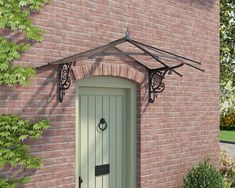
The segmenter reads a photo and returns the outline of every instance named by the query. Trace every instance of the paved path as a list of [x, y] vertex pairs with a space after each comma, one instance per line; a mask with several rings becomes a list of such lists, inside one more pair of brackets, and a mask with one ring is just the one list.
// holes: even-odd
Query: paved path
[[230, 156], [235, 159], [235, 144], [221, 143], [220, 144], [221, 149], [224, 149], [228, 152], [229, 156]]

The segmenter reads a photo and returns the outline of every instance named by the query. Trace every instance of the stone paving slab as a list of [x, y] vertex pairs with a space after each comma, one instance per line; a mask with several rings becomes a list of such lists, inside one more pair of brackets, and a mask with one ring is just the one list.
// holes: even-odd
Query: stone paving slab
[[235, 144], [227, 143], [220, 143], [220, 146], [222, 150], [226, 150], [229, 156], [235, 159]]

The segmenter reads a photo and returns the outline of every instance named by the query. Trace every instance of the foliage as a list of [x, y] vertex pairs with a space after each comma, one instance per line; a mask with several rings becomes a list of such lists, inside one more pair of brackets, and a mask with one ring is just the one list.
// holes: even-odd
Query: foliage
[[215, 167], [211, 164], [210, 165], [209, 160], [204, 160], [195, 166], [191, 168], [183, 179], [183, 187], [186, 188], [223, 188], [224, 184], [224, 181], [222, 176], [219, 171], [217, 171]]
[[223, 116], [227, 115], [228, 114], [235, 113], [235, 85], [234, 87], [232, 81], [228, 81], [228, 83], [224, 86], [223, 90], [221, 90], [220, 107], [220, 115]]
[[28, 79], [35, 74], [34, 68], [26, 67], [21, 67], [17, 66], [13, 67], [12, 61], [19, 59], [21, 57], [21, 53], [26, 51], [30, 46], [30, 40], [36, 41], [38, 42], [42, 41], [42, 30], [32, 25], [32, 22], [29, 17], [32, 11], [39, 11], [42, 7], [49, 0], [0, 0], [0, 28], [2, 31], [7, 30], [17, 33], [23, 33], [26, 40], [21, 44], [15, 42], [6, 37], [0, 36], [0, 84], [8, 84], [6, 85], [20, 84], [21, 85], [26, 84]]
[[[49, 124], [46, 120], [42, 120], [36, 123], [33, 123], [29, 121], [21, 119], [20, 117], [12, 115], [1, 115], [0, 118], [0, 167], [11, 167], [22, 168], [23, 170], [32, 169], [36, 169], [40, 168], [42, 164], [41, 159], [30, 154], [30, 146], [23, 141], [31, 139], [36, 139], [41, 138], [44, 130], [49, 128]], [[29, 179], [26, 177], [0, 177], [0, 187], [15, 187], [19, 184], [26, 183]]]
[[234, 114], [230, 114], [220, 117], [220, 129], [223, 130], [235, 130], [235, 112]]
[[234, 86], [235, 78], [235, 0], [221, 0], [220, 3], [220, 62], [221, 60], [220, 69], [220, 89], [221, 93], [220, 104], [220, 129], [235, 129], [235, 84]]
[[230, 158], [229, 157], [228, 155], [224, 150], [221, 155], [220, 161], [221, 167], [220, 171], [223, 176], [225, 179], [227, 183], [227, 185], [229, 188], [232, 187], [234, 188], [235, 186], [235, 161]]
[[235, 73], [232, 72], [235, 70], [235, 18], [235, 1], [233, 0], [221, 0], [220, 3], [220, 54], [221, 68], [220, 66], [221, 71], [220, 74], [222, 88], [229, 80], [232, 81]]
[[21, 185], [29, 182], [29, 178], [28, 177], [24, 177], [22, 178], [14, 179], [0, 178], [0, 187], [3, 188], [15, 188], [19, 185]]
[[221, 91], [220, 104], [220, 125], [221, 129], [234, 129], [235, 127], [235, 86], [232, 85], [232, 81], [228, 81], [228, 82], [223, 88]]

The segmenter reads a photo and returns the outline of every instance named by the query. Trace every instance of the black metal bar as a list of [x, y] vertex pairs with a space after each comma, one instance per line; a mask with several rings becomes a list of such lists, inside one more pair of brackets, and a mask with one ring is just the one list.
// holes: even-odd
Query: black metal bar
[[121, 39], [108, 43], [110, 44], [105, 45], [104, 49], [103, 49], [96, 53], [91, 55], [92, 56], [87, 57], [91, 59], [95, 57], [100, 55], [101, 54], [106, 50], [109, 48], [113, 47], [120, 44], [124, 42], [126, 42], [126, 38], [121, 38]]
[[[153, 69], [150, 70], [156, 71], [160, 71], [168, 69], [172, 69], [172, 70], [180, 67], [184, 65], [184, 63], [181, 63], [181, 64], [173, 66], [168, 68], [169, 67], [165, 68], [167, 67], [164, 67]], [[182, 74], [181, 76], [183, 76]]]
[[177, 58], [172, 58], [165, 56], [159, 56], [160, 59], [168, 59], [172, 60], [172, 59], [176, 61], [179, 61], [184, 64], [190, 67], [194, 68], [203, 72], [204, 72], [206, 71], [200, 68], [185, 62], [184, 60]]
[[121, 53], [117, 52], [105, 52], [100, 56], [121, 56], [125, 55], [127, 56], [134, 55], [138, 55], [136, 56], [140, 55], [147, 56], [149, 55], [145, 53], [133, 52], [124, 52], [122, 51]]
[[[125, 56], [131, 59], [131, 60], [147, 70], [149, 75], [148, 82], [149, 80], [149, 102], [153, 103], [158, 94], [162, 92], [165, 88], [163, 81], [166, 75], [166, 73], [170, 74], [173, 72], [180, 76], [184, 76], [175, 70], [176, 69], [184, 65], [194, 68], [200, 71], [204, 72], [204, 70], [187, 62], [189, 61], [201, 65], [201, 63], [185, 57], [157, 48], [151, 46], [131, 39], [127, 30], [126, 36], [122, 38], [118, 39], [107, 44], [84, 52], [77, 54], [58, 60], [51, 62], [36, 68], [39, 69], [53, 65], [59, 65], [58, 70], [58, 101], [62, 102], [65, 94], [65, 90], [69, 88], [71, 84], [71, 77], [70, 72], [72, 64], [80, 60], [90, 58], [94, 58], [98, 56]], [[140, 55], [144, 56], [148, 55], [162, 65], [164, 67], [156, 68], [150, 68], [131, 56]], [[129, 42], [137, 48], [143, 52], [124, 52], [116, 46], [125, 42]], [[181, 63], [177, 65], [171, 67], [161, 60], [165, 58], [171, 59]], [[116, 49], [118, 52], [112, 51], [106, 51], [111, 48]], [[101, 130], [103, 129], [103, 125], [101, 128], [102, 121], [99, 125]], [[106, 168], [100, 167], [101, 171]], [[108, 126], [103, 123], [105, 128]], [[159, 53], [161, 55], [156, 55], [155, 53]], [[108, 168], [107, 167], [105, 173], [106, 173]], [[99, 172], [99, 168], [97, 167], [97, 168]], [[79, 182], [79, 187], [81, 185]]]
[[[146, 53], [134, 52], [124, 52], [119, 49], [121, 51], [119, 52], [105, 52], [99, 55], [100, 56], [123, 56], [123, 55], [133, 58], [136, 62], [137, 60], [135, 58], [131, 57], [132, 55], [141, 56], [148, 56], [150, 55]], [[204, 72], [204, 70], [199, 68], [195, 66], [182, 61], [182, 60], [174, 58], [167, 56], [158, 56], [154, 54], [153, 54], [156, 58], [157, 61], [159, 61], [163, 62], [159, 59], [165, 58], [163, 59], [168, 59], [182, 62], [186, 65], [194, 68], [203, 72]], [[139, 62], [142, 66], [144, 66], [143, 64]]]
[[51, 64], [49, 63], [36, 67], [33, 68], [37, 71], [38, 70], [40, 70], [49, 66], [51, 66]]
[[151, 70], [149, 70], [148, 73], [148, 102], [153, 103], [154, 101], [154, 100], [152, 96], [151, 80]]
[[194, 66], [190, 64], [186, 63], [183, 63], [186, 65], [196, 69], [202, 72], [204, 72], [206, 71], [202, 69]]
[[177, 58], [173, 58], [165, 56], [159, 56], [159, 59], [166, 59], [173, 60], [178, 62], [178, 61], [186, 65], [201, 71], [203, 72], [206, 71], [200, 68], [185, 62], [184, 60]]
[[[164, 63], [158, 59], [157, 59], [155, 55], [154, 55], [150, 52], [140, 46], [131, 40], [128, 40], [128, 42], [129, 42], [141, 50], [148, 54], [154, 59], [163, 65], [167, 67], [170, 67]], [[182, 75], [173, 69], [173, 72], [180, 76]]]
[[148, 70], [150, 70], [150, 68], [149, 68], [134, 58], [132, 56], [125, 54], [122, 50], [117, 47], [114, 47], [115, 49], [122, 53], [124, 53], [123, 56], [124, 55], [131, 59], [141, 66], [147, 69]]
[[146, 44], [133, 40], [132, 41], [140, 45], [142, 45], [148, 48], [151, 48], [153, 50], [162, 52], [172, 55], [176, 57], [181, 58], [185, 60], [190, 61], [197, 64], [201, 65], [201, 62], [196, 61], [185, 57], [183, 56], [172, 53], [165, 50], [160, 49]]
[[79, 188], [81, 188], [81, 185], [83, 181], [81, 177], [79, 175], [78, 185], [79, 183]]
[[36, 66], [36, 70], [40, 70], [42, 68], [47, 67], [53, 65], [63, 64], [68, 63], [73, 61], [77, 61], [77, 60], [85, 57], [86, 55], [87, 57], [87, 54], [97, 50], [101, 48], [103, 48], [103, 46], [102, 46], [95, 48], [78, 54], [77, 54], [67, 57], [65, 57], [65, 58], [50, 62], [44, 65], [37, 67]]
[[[183, 75], [173, 69], [171, 70], [179, 76], [182, 77]], [[155, 59], [158, 61], [162, 63], [164, 63], [159, 59]], [[169, 67], [169, 66], [168, 65], [168, 67]]]
[[75, 61], [78, 61], [83, 58], [87, 58], [91, 55], [92, 55], [91, 53], [106, 47], [111, 44], [114, 43], [115, 43], [121, 40], [122, 41], [124, 40], [125, 42], [125, 38], [120, 38], [122, 39], [119, 39], [109, 43], [109, 44], [94, 48], [90, 50], [77, 54], [61, 59], [55, 61], [49, 62], [47, 64], [37, 67], [36, 66], [36, 70], [38, 70], [45, 67], [52, 65], [63, 64]]

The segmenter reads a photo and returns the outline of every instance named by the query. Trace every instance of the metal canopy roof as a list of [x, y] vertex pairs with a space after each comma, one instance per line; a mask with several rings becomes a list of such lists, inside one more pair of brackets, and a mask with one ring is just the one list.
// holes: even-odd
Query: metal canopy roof
[[[163, 91], [165, 87], [163, 80], [165, 77], [166, 73], [171, 74], [172, 72], [181, 77], [183, 76], [176, 69], [185, 65], [197, 70], [204, 72], [204, 70], [199, 67], [201, 63], [197, 61], [157, 48], [137, 41], [132, 39], [129, 34], [128, 29], [125, 36], [125, 37], [111, 42], [107, 44], [84, 52], [51, 62], [36, 68], [38, 70], [50, 66], [55, 65], [59, 65], [58, 76], [58, 98], [59, 102], [63, 102], [63, 96], [65, 95], [65, 91], [69, 88], [71, 83], [71, 79], [70, 72], [72, 63], [86, 59], [91, 59], [99, 57], [110, 56], [122, 56], [130, 58], [134, 62], [142, 67], [144, 67], [148, 73], [149, 77], [148, 82], [148, 86], [149, 102], [152, 103], [154, 102], [157, 95]], [[136, 57], [150, 57], [159, 67], [152, 67], [145, 65], [149, 63], [146, 63]], [[136, 49], [134, 51], [128, 52], [121, 49], [119, 45], [127, 43]], [[173, 61], [178, 63], [175, 65], [170, 65], [166, 64], [166, 61]]]

